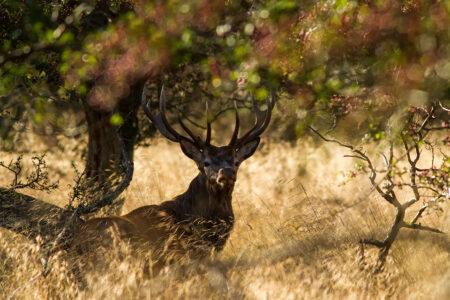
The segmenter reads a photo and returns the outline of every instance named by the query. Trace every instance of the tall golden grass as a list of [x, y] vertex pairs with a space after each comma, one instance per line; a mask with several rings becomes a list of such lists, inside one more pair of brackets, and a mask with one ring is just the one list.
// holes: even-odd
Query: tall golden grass
[[[358, 299], [450, 299], [450, 246], [449, 237], [426, 232], [402, 230], [389, 255], [384, 272], [373, 274], [377, 256], [377, 249], [369, 249], [361, 261], [358, 239], [368, 237], [382, 239], [388, 229], [394, 215], [391, 207], [372, 191], [368, 179], [361, 175], [343, 186], [343, 172], [351, 168], [355, 162], [342, 156], [345, 151], [328, 144], [315, 145], [310, 139], [303, 139], [296, 145], [264, 142], [256, 154], [241, 165], [233, 197], [233, 205], [236, 217], [235, 227], [225, 249], [205, 265], [194, 261], [191, 265], [166, 267], [157, 277], [150, 278], [144, 274], [141, 260], [131, 257], [118, 259], [114, 256], [107, 258], [109, 267], [107, 272], [88, 271], [85, 275], [85, 285], [82, 289], [72, 273], [70, 262], [63, 256], [54, 258], [49, 275], [36, 277], [42, 270], [39, 245], [5, 229], [0, 229], [0, 300], [12, 296], [21, 299], [60, 298], [95, 299], [112, 298], [135, 299], [215, 299], [219, 298], [240, 299], [331, 299], [335, 298]], [[184, 191], [197, 172], [194, 163], [184, 156], [177, 145], [155, 140], [150, 147], [136, 149], [134, 180], [124, 194], [126, 199], [122, 214], [143, 205], [160, 203]], [[51, 177], [60, 182], [60, 188], [50, 193], [28, 190], [23, 192], [63, 207], [67, 204], [74, 172], [70, 171], [72, 161], [83, 167], [76, 151], [67, 151], [72, 145], [65, 143], [67, 149], [46, 154]], [[443, 213], [432, 212], [423, 217], [422, 222], [450, 232], [449, 206], [445, 208]], [[1, 169], [0, 186], [7, 186], [12, 178]], [[3, 161], [14, 159], [16, 154], [0, 153]]]

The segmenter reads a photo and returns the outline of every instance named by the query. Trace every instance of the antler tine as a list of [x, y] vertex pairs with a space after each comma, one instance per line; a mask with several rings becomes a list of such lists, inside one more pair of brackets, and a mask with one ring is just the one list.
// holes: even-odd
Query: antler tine
[[[236, 144], [239, 146], [241, 144], [245, 141], [249, 139], [249, 136], [253, 134], [261, 125], [267, 117], [266, 115], [267, 115], [268, 110], [263, 112], [256, 106], [255, 105], [253, 110], [255, 111], [256, 117], [255, 123], [254, 126], [239, 139], [238, 140]], [[264, 112], [264, 116], [263, 114]]]
[[252, 104], [252, 110], [256, 112], [260, 111], [254, 96], [251, 92], [250, 96]]
[[235, 118], [235, 128], [232, 137], [230, 141], [229, 146], [233, 146], [235, 144], [238, 137], [240, 121], [237, 106], [237, 102], [235, 101], [234, 100]]
[[249, 141], [257, 137], [262, 134], [269, 124], [271, 117], [271, 112], [275, 105], [276, 99], [275, 93], [271, 87], [271, 100], [268, 96], [266, 99], [267, 109], [263, 111], [260, 110], [256, 103], [256, 101], [252, 94], [251, 96], [253, 108], [256, 114], [256, 121], [254, 126], [243, 136], [236, 141], [235, 146], [239, 147], [241, 145], [247, 141]]
[[[163, 135], [173, 141], [178, 142], [183, 139], [192, 143], [198, 148], [201, 149], [205, 145], [209, 145], [210, 141], [211, 133], [211, 125], [208, 121], [207, 128], [207, 137], [206, 142], [203, 142], [201, 138], [193, 133], [185, 124], [179, 116], [178, 120], [182, 128], [192, 139], [178, 133], [169, 123], [166, 117], [166, 100], [163, 86], [161, 90], [160, 103], [160, 113], [156, 117], [151, 114], [146, 104], [145, 105], [144, 110], [148, 116]], [[143, 95], [143, 103], [146, 101], [144, 99], [145, 95]], [[159, 127], [157, 124], [160, 123]]]
[[201, 147], [203, 143], [199, 136], [196, 136], [184, 123], [181, 118], [178, 118], [178, 120], [181, 126], [186, 133], [191, 137], [195, 144], [199, 147]]
[[148, 102], [146, 98], [145, 90], [145, 86], [142, 91], [141, 101], [141, 105], [144, 111], [147, 116], [151, 121], [153, 124], [156, 120], [156, 116], [152, 114], [148, 106]]
[[180, 139], [181, 135], [174, 129], [171, 126], [168, 121], [166, 117], [166, 100], [164, 92], [164, 84], [161, 89], [160, 100], [160, 104], [159, 102], [160, 108], [160, 112], [162, 121], [169, 132], [179, 139]]
[[265, 112], [266, 115], [263, 122], [262, 126], [253, 133], [252, 132], [253, 137], [259, 136], [259, 135], [263, 133], [268, 126], [270, 122], [271, 118], [271, 113], [275, 105], [276, 99], [275, 93], [274, 92], [272, 88], [271, 89], [271, 98], [270, 100], [268, 95], [266, 98], [267, 109], [264, 111], [261, 111], [261, 113], [264, 113]]
[[273, 109], [275, 105], [276, 101], [276, 97], [275, 92], [271, 86], [270, 90], [271, 96], [271, 109]]
[[164, 92], [164, 86], [162, 86], [160, 100], [160, 118], [163, 124], [167, 131], [173, 135], [176, 139], [175, 141], [178, 142], [183, 139], [188, 141], [194, 143], [196, 146], [201, 147], [201, 141], [199, 142], [198, 140], [188, 128], [182, 123], [180, 119], [180, 123], [183, 128], [192, 138], [192, 140], [178, 133], [169, 123], [166, 117], [166, 100]]
[[178, 142], [179, 141], [177, 137], [167, 130], [166, 126], [165, 125], [162, 120], [161, 114], [159, 113], [156, 115], [152, 114], [148, 105], [145, 92], [145, 87], [144, 87], [142, 92], [141, 101], [141, 105], [146, 115], [150, 120], [152, 123], [161, 133], [164, 136], [168, 139], [174, 142]]
[[206, 136], [205, 145], [210, 146], [211, 136], [211, 122], [209, 121], [207, 121], [207, 131]]
[[208, 103], [206, 100], [206, 117], [207, 129], [206, 136], [205, 145], [209, 146], [210, 145], [211, 137], [211, 122], [210, 122], [208, 113], [209, 109]]

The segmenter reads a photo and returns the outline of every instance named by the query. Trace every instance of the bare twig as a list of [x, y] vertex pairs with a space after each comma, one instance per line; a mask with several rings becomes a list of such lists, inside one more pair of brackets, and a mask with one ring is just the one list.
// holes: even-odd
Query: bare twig
[[421, 125], [416, 131], [417, 134], [420, 134], [421, 132], [432, 118], [433, 118], [433, 114], [435, 110], [435, 106], [433, 105], [432, 105], [429, 112], [427, 112], [427, 115]]
[[393, 141], [391, 140], [389, 144], [389, 158], [387, 158], [382, 152], [381, 155], [383, 158], [386, 168], [387, 171], [385, 177], [388, 182], [387, 190], [386, 193], [392, 195], [394, 186], [395, 186], [393, 182], [392, 176], [393, 158]]
[[185, 119], [190, 123], [195, 126], [203, 130], [206, 130], [206, 126], [200, 124], [191, 119], [189, 116], [184, 113], [185, 112], [180, 111], [181, 116]]
[[450, 112], [450, 109], [447, 108], [443, 106], [441, 102], [439, 102], [439, 105], [444, 111], [449, 112]]
[[383, 248], [385, 246], [383, 242], [373, 239], [364, 239], [360, 240], [360, 243], [367, 244], [369, 244], [375, 246], [379, 248]]
[[361, 156], [357, 155], [344, 155], [345, 158], [356, 158], [361, 160], [365, 160], [365, 158]]
[[[437, 190], [429, 186], [423, 185], [417, 185], [417, 189], [429, 190], [430, 191], [434, 193], [439, 196], [440, 194], [441, 193]], [[405, 186], [410, 186], [410, 183], [397, 183], [396, 186], [400, 187]], [[426, 197], [423, 195], [421, 195], [421, 197]]]
[[433, 232], [436, 233], [444, 234], [446, 233], [442, 231], [431, 227], [425, 226], [423, 226], [419, 224], [417, 224], [403, 223], [402, 226], [403, 227], [407, 228], [420, 230]]
[[408, 152], [408, 147], [407, 142], [404, 136], [402, 136], [402, 138], [407, 157], [410, 167], [410, 185], [409, 185], [413, 191], [414, 195], [414, 199], [412, 200], [408, 206], [412, 205], [420, 199], [420, 195], [416, 184], [416, 171], [417, 173], [416, 165], [418, 161], [420, 158], [420, 152], [418, 144], [418, 142], [415, 143], [413, 147], [414, 147], [416, 154], [414, 159], [413, 160], [409, 151]]
[[40, 156], [36, 156], [32, 157], [32, 162], [34, 167], [34, 171], [26, 177], [26, 181], [22, 181], [21, 177], [23, 169], [22, 164], [22, 158], [21, 154], [14, 162], [12, 160], [7, 166], [4, 162], [0, 161], [0, 166], [5, 168], [9, 171], [14, 174], [14, 178], [10, 186], [10, 190], [12, 190], [28, 188], [36, 190], [48, 191], [48, 192], [58, 187], [58, 182], [50, 183], [47, 169], [48, 169], [45, 159], [45, 154]]

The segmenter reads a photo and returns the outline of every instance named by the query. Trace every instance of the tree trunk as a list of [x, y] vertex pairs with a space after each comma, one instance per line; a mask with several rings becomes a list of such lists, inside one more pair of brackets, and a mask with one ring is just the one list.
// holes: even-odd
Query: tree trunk
[[[111, 124], [112, 111], [100, 110], [95, 110], [85, 103], [85, 113], [88, 126], [88, 149], [85, 172], [87, 181], [91, 187], [95, 187], [93, 191], [98, 194], [98, 198], [112, 190], [113, 184], [111, 179], [120, 174], [122, 167], [122, 151], [121, 146], [117, 132], [117, 126]], [[129, 159], [133, 162], [134, 147], [139, 130], [138, 126], [137, 113], [139, 109], [142, 90], [145, 83], [140, 82], [131, 87], [129, 95], [118, 102], [114, 112], [122, 117], [123, 123], [120, 127], [120, 133]], [[119, 198], [111, 205], [111, 209], [102, 212], [108, 214], [119, 214], [124, 200]], [[95, 198], [89, 201], [95, 201]]]

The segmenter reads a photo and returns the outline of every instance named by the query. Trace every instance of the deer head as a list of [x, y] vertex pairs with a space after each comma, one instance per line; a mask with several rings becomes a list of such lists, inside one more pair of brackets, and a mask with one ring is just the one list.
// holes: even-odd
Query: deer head
[[179, 143], [184, 154], [193, 160], [196, 164], [201, 173], [205, 175], [209, 184], [213, 190], [218, 191], [233, 188], [239, 166], [243, 161], [253, 155], [259, 144], [261, 135], [267, 127], [271, 118], [271, 112], [275, 103], [275, 96], [273, 91], [271, 91], [271, 99], [266, 98], [267, 110], [260, 110], [255, 100], [252, 95], [252, 100], [253, 110], [256, 114], [256, 121], [254, 126], [246, 133], [241, 137], [239, 137], [239, 116], [236, 104], [235, 107], [235, 128], [231, 139], [228, 145], [218, 147], [211, 144], [211, 123], [207, 120], [207, 131], [205, 140], [194, 134], [183, 122], [180, 118], [178, 120], [181, 127], [189, 137], [181, 134], [174, 129], [169, 123], [166, 117], [166, 99], [163, 86], [161, 91], [160, 100], [160, 112], [156, 115], [152, 114], [147, 102], [144, 89], [142, 96], [142, 106], [147, 116], [161, 134], [171, 141]]

